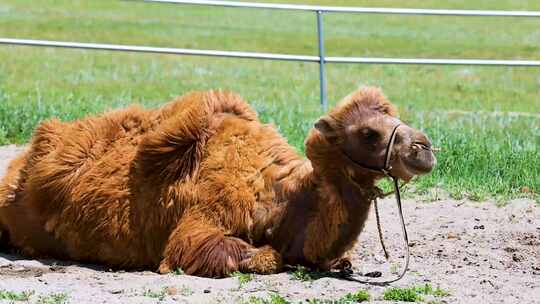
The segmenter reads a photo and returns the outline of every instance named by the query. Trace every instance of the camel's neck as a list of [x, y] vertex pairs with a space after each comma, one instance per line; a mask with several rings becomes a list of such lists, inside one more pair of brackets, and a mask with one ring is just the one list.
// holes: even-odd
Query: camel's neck
[[336, 170], [319, 170], [317, 165], [314, 170], [310, 164], [297, 168], [298, 172], [293, 173], [290, 180], [284, 180], [284, 189], [282, 193], [282, 200], [286, 202], [278, 221], [273, 229], [272, 242], [275, 247], [279, 248], [288, 264], [301, 263], [323, 266], [335, 259], [341, 257], [346, 251], [352, 247], [362, 229], [370, 208], [371, 198], [368, 193], [373, 189], [373, 180], [363, 179], [361, 186], [350, 181], [343, 173]]

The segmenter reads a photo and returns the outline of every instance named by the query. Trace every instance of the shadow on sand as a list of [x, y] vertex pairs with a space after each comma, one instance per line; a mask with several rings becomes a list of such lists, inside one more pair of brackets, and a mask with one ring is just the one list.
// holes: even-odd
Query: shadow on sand
[[91, 270], [104, 272], [113, 270], [103, 266], [92, 264], [84, 264], [72, 261], [62, 261], [51, 259], [32, 259], [21, 255], [15, 252], [8, 252], [2, 251], [0, 254], [0, 276], [32, 277], [38, 277], [47, 273], [65, 273], [67, 267], [74, 266]]

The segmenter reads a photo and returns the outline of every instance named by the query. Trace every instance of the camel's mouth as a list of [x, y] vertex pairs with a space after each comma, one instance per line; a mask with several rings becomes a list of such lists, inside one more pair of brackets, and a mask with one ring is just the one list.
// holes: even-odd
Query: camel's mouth
[[431, 147], [431, 143], [427, 142], [414, 142], [410, 147], [408, 152], [401, 159], [404, 165], [404, 169], [408, 171], [409, 175], [421, 175], [426, 174], [432, 171], [436, 164], [436, 160], [435, 156]]
[[406, 181], [410, 180], [415, 176], [427, 174], [432, 171], [436, 164], [436, 160], [431, 143], [426, 136], [421, 133], [414, 132], [416, 136], [410, 136], [417, 139], [415, 140], [410, 140], [408, 144], [402, 145], [396, 151], [397, 155], [396, 160], [393, 165], [393, 174], [398, 177]]

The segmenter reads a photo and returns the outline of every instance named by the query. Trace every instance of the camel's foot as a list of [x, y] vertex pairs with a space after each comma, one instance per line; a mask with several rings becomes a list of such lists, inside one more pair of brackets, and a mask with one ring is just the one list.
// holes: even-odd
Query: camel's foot
[[348, 271], [352, 270], [352, 263], [350, 259], [351, 258], [346, 257], [342, 258], [341, 258], [334, 260], [330, 266], [330, 270], [331, 269], [342, 271]]
[[279, 272], [283, 268], [283, 264], [281, 256], [277, 251], [270, 246], [264, 246], [262, 247], [248, 250], [246, 253], [246, 257], [240, 262], [239, 267], [241, 271], [247, 272], [251, 272], [261, 274], [271, 274]]
[[172, 272], [171, 268], [170, 267], [167, 262], [163, 261], [162, 261], [158, 269], [158, 273], [163, 274], [167, 274]]

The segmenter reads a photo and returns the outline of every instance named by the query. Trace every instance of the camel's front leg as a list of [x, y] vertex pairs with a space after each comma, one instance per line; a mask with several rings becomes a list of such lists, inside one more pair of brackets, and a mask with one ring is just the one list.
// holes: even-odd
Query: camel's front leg
[[254, 247], [242, 240], [241, 239], [225, 235], [224, 231], [206, 219], [199, 217], [189, 215], [183, 218], [171, 235], [164, 252], [164, 257], [161, 262], [159, 268], [159, 273], [168, 273], [179, 268], [183, 270], [186, 274], [209, 277], [224, 277], [236, 271], [240, 270], [239, 264]]
[[247, 255], [245, 259], [240, 262], [240, 270], [244, 272], [252, 272], [262, 274], [269, 274], [276, 273], [282, 270], [283, 264], [281, 255], [274, 249], [269, 245], [250, 250]]

